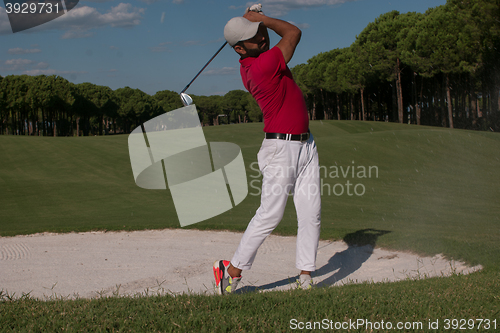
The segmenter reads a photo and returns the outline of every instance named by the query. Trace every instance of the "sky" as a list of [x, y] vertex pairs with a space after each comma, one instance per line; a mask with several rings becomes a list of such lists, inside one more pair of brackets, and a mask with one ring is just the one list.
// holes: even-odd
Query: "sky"
[[[74, 8], [58, 18], [34, 28], [13, 34], [4, 4], [0, 5], [0, 75], [58, 75], [76, 84], [84, 82], [107, 86], [114, 90], [126, 86], [139, 89], [151, 95], [162, 90], [181, 91], [224, 43], [223, 30], [227, 21], [236, 16], [242, 16], [244, 11], [252, 2], [229, 0], [139, 0], [81, 0]], [[261, 0], [264, 14], [296, 24], [302, 31], [302, 38], [288, 67], [304, 63], [313, 56], [336, 48], [349, 47], [364, 28], [382, 14], [394, 10], [404, 13], [409, 12], [425, 12], [428, 8], [445, 5], [445, 0]], [[244, 89], [239, 73], [239, 56], [227, 45], [190, 87], [186, 93], [196, 95], [222, 95], [233, 89]], [[271, 32], [271, 47], [279, 41], [279, 36]]]

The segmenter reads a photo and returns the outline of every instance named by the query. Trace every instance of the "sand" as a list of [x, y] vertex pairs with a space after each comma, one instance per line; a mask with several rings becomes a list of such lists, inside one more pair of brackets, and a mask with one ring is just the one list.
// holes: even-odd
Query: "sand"
[[[16, 298], [26, 294], [39, 299], [64, 298], [91, 298], [118, 295], [142, 295], [196, 293], [214, 294], [213, 262], [219, 259], [230, 260], [240, 241], [241, 233], [176, 229], [127, 232], [96, 232], [57, 234], [47, 233], [10, 237], [0, 237], [0, 291]], [[365, 282], [385, 282], [469, 273], [480, 270], [481, 266], [470, 267], [461, 262], [448, 260], [440, 255], [429, 257], [365, 246], [349, 246], [341, 241], [320, 241], [317, 259], [317, 269], [313, 276], [314, 283], [319, 287]], [[284, 237], [271, 235], [260, 248], [252, 269], [244, 272], [237, 293], [295, 288], [298, 271], [295, 267], [295, 237]]]

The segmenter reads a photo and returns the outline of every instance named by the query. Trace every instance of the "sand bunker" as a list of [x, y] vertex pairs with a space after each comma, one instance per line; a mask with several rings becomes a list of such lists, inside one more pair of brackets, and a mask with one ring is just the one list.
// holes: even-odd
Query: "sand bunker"
[[[176, 294], [185, 292], [214, 294], [212, 266], [215, 260], [222, 259], [230, 260], [240, 241], [242, 233], [172, 229], [126, 232], [97, 232], [58, 234], [47, 233], [24, 236], [0, 237], [0, 291], [19, 298], [23, 293], [41, 299], [56, 297], [74, 298], [79, 297], [89, 298], [102, 296], [168, 293]], [[317, 270], [313, 276], [315, 284], [322, 286], [368, 281], [376, 282], [470, 273], [481, 269], [481, 266], [469, 267], [460, 262], [447, 260], [439, 255], [432, 257], [420, 257], [414, 254], [385, 250], [369, 246], [349, 246], [343, 242], [320, 241], [317, 259]], [[244, 271], [238, 292], [277, 290], [294, 288], [298, 271], [295, 267], [295, 237], [284, 237], [271, 235], [260, 248], [251, 271]]]

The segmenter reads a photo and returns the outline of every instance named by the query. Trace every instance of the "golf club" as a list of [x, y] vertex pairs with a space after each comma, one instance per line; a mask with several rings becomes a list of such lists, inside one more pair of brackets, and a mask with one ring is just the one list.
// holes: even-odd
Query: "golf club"
[[180, 93], [180, 95], [182, 102], [184, 106], [188, 106], [192, 104], [193, 102], [192, 98], [187, 94], [185, 93]]
[[[210, 59], [205, 65], [196, 75], [187, 85], [180, 93], [180, 95], [182, 102], [184, 106], [188, 106], [192, 104], [193, 102], [192, 98], [187, 94], [185, 92], [190, 86], [194, 81], [210, 63], [220, 52], [226, 46], [227, 42], [227, 40], [219, 49]], [[246, 9], [249, 11], [262, 12], [262, 5], [260, 4], [256, 4]]]
[[194, 81], [210, 63], [220, 52], [225, 46], [226, 46], [227, 42], [224, 42], [224, 43], [219, 49], [210, 59], [205, 65], [196, 75], [181, 92], [180, 95], [184, 106], [188, 106], [189, 105], [193, 102], [192, 98], [187, 94], [185, 94], [185, 92], [190, 86]]

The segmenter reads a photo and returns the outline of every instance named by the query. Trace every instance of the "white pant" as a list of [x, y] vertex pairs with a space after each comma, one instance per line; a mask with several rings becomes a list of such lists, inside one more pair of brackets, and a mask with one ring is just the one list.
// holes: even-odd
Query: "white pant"
[[254, 260], [258, 249], [265, 239], [276, 227], [282, 219], [288, 196], [292, 191], [297, 214], [298, 226], [296, 252], [296, 269], [308, 271], [314, 271], [316, 267], [316, 257], [319, 239], [321, 207], [319, 163], [316, 145], [312, 136], [305, 142], [276, 139], [265, 139], [257, 156], [259, 167], [263, 175], [261, 199], [261, 204], [255, 215], [250, 222], [231, 261], [232, 265], [239, 269], [246, 270], [250, 269]]

